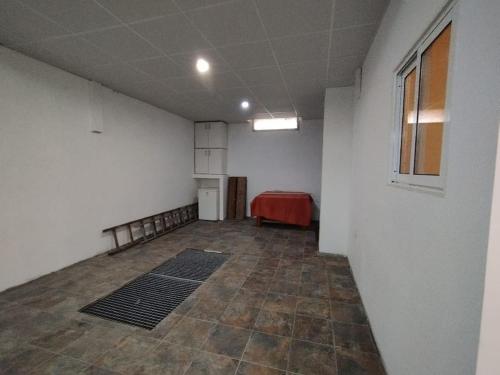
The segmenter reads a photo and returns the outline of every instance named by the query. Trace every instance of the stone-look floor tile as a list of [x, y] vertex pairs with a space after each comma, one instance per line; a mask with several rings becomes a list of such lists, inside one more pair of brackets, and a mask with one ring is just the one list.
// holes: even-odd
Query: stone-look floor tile
[[337, 374], [337, 368], [334, 347], [296, 340], [292, 340], [288, 370], [294, 373], [308, 375], [333, 375]]
[[67, 294], [59, 290], [55, 289], [46, 289], [35, 295], [30, 296], [19, 301], [23, 305], [35, 308], [42, 309], [48, 309], [59, 303], [63, 301], [67, 298]]
[[119, 373], [109, 370], [97, 367], [98, 366], [90, 366], [82, 372], [81, 371], [81, 375], [120, 375]]
[[120, 340], [129, 334], [127, 332], [118, 328], [102, 327], [94, 327], [88, 331], [67, 346], [62, 352], [62, 354], [84, 361], [92, 363], [100, 357], [105, 352], [111, 348]]
[[248, 275], [248, 278], [252, 279], [255, 278], [265, 280], [266, 282], [270, 282], [270, 281], [273, 277], [275, 273], [275, 269], [266, 268], [262, 269], [257, 268]]
[[358, 292], [354, 289], [334, 288], [330, 288], [330, 296], [332, 301], [336, 302], [353, 304], [357, 304], [361, 303], [361, 299]]
[[190, 366], [184, 375], [233, 375], [235, 372], [238, 364], [237, 360], [211, 353], [202, 352], [196, 355]]
[[89, 367], [89, 363], [86, 363], [70, 357], [59, 355], [52, 358], [45, 362], [41, 365], [36, 368], [35, 373], [41, 375], [51, 375], [56, 374], [73, 375], [81, 374], [82, 371]]
[[243, 356], [243, 360], [254, 363], [279, 369], [286, 370], [289, 347], [291, 339], [257, 332], [254, 332], [251, 337]]
[[[360, 324], [367, 323], [347, 258], [339, 256], [319, 256], [315, 233], [296, 229], [283, 225], [266, 224], [257, 229], [252, 220], [234, 222], [230, 221], [220, 223], [196, 222], [144, 245], [133, 248], [112, 257], [100, 255], [16, 288], [0, 293], [0, 369], [9, 364], [9, 374], [35, 373], [32, 369], [46, 362], [48, 367], [56, 353], [89, 363], [97, 357], [96, 363], [86, 369], [83, 374], [113, 374], [128, 375], [133, 370], [137, 373], [172, 373], [185, 371], [211, 373], [222, 373], [226, 367], [217, 362], [229, 364], [234, 360], [229, 357], [163, 341], [185, 316], [212, 322], [212, 326], [222, 322], [231, 327], [253, 328], [261, 309], [264, 316], [259, 323], [260, 329], [283, 334], [277, 327], [288, 327], [288, 324], [269, 324], [270, 318], [297, 313], [299, 320], [297, 335], [301, 330], [300, 317], [327, 318], [327, 305], [331, 299], [332, 321]], [[141, 273], [146, 272], [188, 247], [217, 249], [232, 253], [229, 260], [171, 314], [154, 329], [150, 331], [117, 323], [79, 312], [80, 308], [121, 286]], [[239, 375], [247, 373], [285, 373], [286, 366], [279, 371], [273, 363], [280, 363], [275, 344], [258, 356], [258, 346], [245, 355], [255, 355], [260, 365], [251, 360], [239, 364]], [[355, 352], [350, 357], [345, 353], [341, 368], [344, 375], [352, 373], [370, 373], [370, 359], [376, 359], [375, 354]], [[363, 339], [361, 333], [345, 332], [340, 325], [337, 329], [337, 348], [347, 347], [359, 350], [372, 350], [370, 342]], [[270, 337], [280, 342], [288, 337], [271, 335], [256, 331], [255, 336]], [[166, 349], [164, 355], [152, 354], [161, 345]], [[165, 358], [171, 358], [171, 367], [165, 367]], [[75, 322], [87, 323], [80, 331]], [[31, 341], [50, 349], [30, 346]], [[313, 330], [304, 336], [314, 336]], [[283, 355], [285, 366], [288, 355]]]
[[352, 276], [352, 273], [349, 264], [342, 265], [328, 264], [330, 265], [326, 265], [326, 270], [329, 275], [334, 276], [344, 276], [348, 277]]
[[328, 287], [326, 284], [306, 283], [301, 283], [300, 289], [299, 291], [299, 295], [303, 297], [314, 298], [321, 298], [328, 299], [330, 296], [330, 292]]
[[333, 345], [332, 325], [329, 320], [299, 315], [296, 315], [293, 335], [296, 339], [309, 341], [326, 345]]
[[57, 352], [65, 348], [65, 347], [79, 338], [88, 330], [92, 327], [90, 324], [84, 322], [78, 321], [70, 321], [69, 323], [64, 325], [45, 335], [31, 342], [34, 345]]
[[370, 353], [356, 352], [341, 350], [337, 352], [337, 358], [339, 375], [386, 375], [380, 358], [378, 355]]
[[299, 291], [299, 284], [286, 281], [274, 281], [271, 285], [269, 289], [270, 292], [297, 296]]
[[196, 290], [192, 295], [185, 299], [180, 305], [175, 308], [174, 312], [179, 315], [184, 315], [188, 313], [196, 304], [199, 300], [196, 297]]
[[326, 272], [322, 270], [309, 270], [307, 271], [303, 271], [301, 277], [301, 282], [303, 283], [307, 283], [324, 284], [328, 283], [328, 277]]
[[253, 327], [259, 313], [260, 309], [252, 307], [252, 305], [245, 303], [236, 303], [232, 302], [234, 303], [229, 304], [225, 311], [219, 319], [221, 323], [225, 324], [249, 329]]
[[238, 289], [232, 287], [228, 287], [224, 285], [212, 284], [205, 284], [205, 286], [199, 291], [198, 296], [201, 299], [206, 299], [204, 300], [212, 299], [218, 301], [223, 301], [228, 302], [232, 300]]
[[328, 319], [330, 318], [330, 304], [328, 300], [315, 298], [310, 298], [300, 297], [297, 302], [297, 308], [296, 310], [297, 314]]
[[158, 339], [164, 338], [183, 317], [182, 315], [174, 313], [170, 313], [167, 317], [160, 322], [154, 329], [150, 331], [148, 336]]
[[228, 303], [224, 301], [219, 301], [212, 299], [202, 299], [197, 302], [189, 311], [186, 315], [192, 318], [204, 320], [217, 322], [225, 310]]
[[55, 356], [55, 354], [39, 348], [31, 346], [24, 346], [10, 352], [0, 358], [0, 374], [25, 374], [32, 373], [33, 370], [41, 364]]
[[352, 304], [332, 303], [331, 307], [332, 313], [332, 319], [339, 322], [351, 323], [360, 324], [367, 324], [367, 318], [363, 306], [360, 304]]
[[208, 322], [188, 317], [184, 317], [165, 337], [165, 341], [189, 347], [200, 348], [204, 345], [208, 337], [215, 327], [215, 323]]
[[191, 363], [196, 357], [197, 353], [195, 349], [169, 343], [162, 343], [153, 350], [144, 354], [140, 359], [136, 360], [131, 364], [121, 369], [121, 372], [128, 375], [141, 375], [145, 374], [152, 375], [175, 374], [184, 374], [189, 367]]
[[269, 293], [267, 296], [262, 309], [270, 311], [282, 312], [292, 314], [296, 311], [295, 310], [297, 299], [295, 296], [286, 295], [274, 293]]
[[329, 276], [329, 284], [330, 288], [338, 288], [355, 289], [356, 287], [353, 277], [349, 277], [333, 275]]
[[261, 332], [278, 335], [285, 336], [291, 336], [292, 332], [293, 322], [293, 315], [285, 313], [265, 310], [261, 310], [257, 319], [254, 329]]
[[121, 340], [101, 356], [94, 364], [99, 367], [104, 368], [118, 372], [125, 372], [126, 370], [137, 362], [143, 359], [147, 353], [154, 349], [158, 345], [159, 341], [158, 340], [142, 337], [130, 336]]
[[264, 291], [259, 291], [241, 288], [235, 296], [231, 303], [240, 303], [250, 305], [248, 306], [260, 307], [265, 300], [266, 294]]
[[249, 277], [244, 283], [242, 287], [246, 289], [261, 291], [266, 291], [268, 288], [270, 283], [270, 279], [264, 279], [257, 277]]
[[296, 284], [300, 283], [301, 277], [301, 271], [302, 270], [298, 269], [278, 268], [275, 275], [275, 279], [294, 284]]
[[238, 371], [236, 375], [285, 375], [285, 373], [286, 372], [275, 369], [245, 362], [242, 361], [239, 366]]
[[377, 351], [373, 341], [370, 329], [368, 325], [357, 325], [334, 322], [333, 327], [335, 338], [335, 345], [344, 349], [349, 350], [368, 352], [376, 353]]
[[219, 324], [211, 333], [203, 348], [206, 351], [235, 358], [240, 358], [244, 350], [250, 336], [251, 331], [245, 329], [227, 326]]

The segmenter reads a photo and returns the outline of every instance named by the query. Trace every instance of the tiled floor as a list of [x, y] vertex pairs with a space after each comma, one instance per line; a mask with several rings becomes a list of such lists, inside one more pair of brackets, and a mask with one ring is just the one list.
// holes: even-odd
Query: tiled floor
[[[96, 257], [0, 294], [0, 374], [288, 374], [374, 374], [384, 374], [347, 260], [336, 256], [318, 256], [314, 232], [279, 226], [256, 227], [249, 221], [219, 223], [197, 222], [147, 244], [110, 257], [105, 255]], [[141, 329], [79, 313], [78, 309], [115, 289], [144, 272], [149, 270], [187, 247], [222, 250], [234, 255], [200, 288], [152, 331]]]

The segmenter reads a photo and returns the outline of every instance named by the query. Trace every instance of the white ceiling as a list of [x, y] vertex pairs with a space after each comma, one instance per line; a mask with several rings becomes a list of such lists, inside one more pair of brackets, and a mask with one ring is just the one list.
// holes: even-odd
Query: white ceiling
[[[252, 117], [296, 113], [306, 119], [322, 118], [325, 87], [347, 86], [353, 83], [354, 70], [362, 64], [389, 0], [0, 0], [0, 42], [6, 46], [88, 79], [97, 81], [115, 90], [193, 120], [219, 119], [239, 123]], [[193, 69], [197, 57], [203, 57], [211, 63], [211, 73], [202, 77]], [[242, 99], [250, 100], [252, 106], [250, 111], [244, 112], [238, 107]]]

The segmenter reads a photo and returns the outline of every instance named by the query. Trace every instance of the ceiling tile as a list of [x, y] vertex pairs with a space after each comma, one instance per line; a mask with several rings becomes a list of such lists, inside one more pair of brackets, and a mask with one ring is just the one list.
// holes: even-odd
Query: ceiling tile
[[270, 67], [265, 67], [257, 68], [246, 70], [236, 72], [245, 83], [250, 86], [267, 85], [274, 85], [282, 83], [282, 79], [279, 70], [277, 66], [272, 66]]
[[303, 119], [301, 120], [308, 120], [323, 119], [324, 117], [324, 111], [323, 107], [319, 107], [317, 106], [313, 107], [307, 106], [298, 106], [297, 109], [297, 115]]
[[217, 95], [220, 101], [231, 110], [240, 110], [242, 101], [247, 100], [250, 104], [250, 108], [260, 108], [257, 101], [250, 90], [247, 88], [234, 88], [232, 89], [218, 90]]
[[158, 57], [150, 59], [131, 62], [130, 64], [142, 71], [153, 77], [163, 80], [172, 77], [178, 77], [186, 74], [186, 69], [182, 68], [170, 59], [167, 57]]
[[334, 24], [333, 25], [334, 28], [343, 28], [357, 25], [374, 24], [372, 23], [378, 24], [383, 15], [390, 0], [335, 0]]
[[185, 11], [217, 5], [222, 3], [226, 3], [234, 0], [176, 0], [176, 2], [179, 8]]
[[367, 25], [365, 26], [355, 27], [344, 29], [334, 30], [332, 31], [331, 46], [331, 50], [330, 54], [332, 58], [347, 56], [365, 56], [369, 48], [376, 33], [377, 29], [377, 25]]
[[3, 44], [11, 46], [17, 44], [33, 42], [48, 38], [69, 33], [59, 26], [13, 0], [2, 0], [0, 8], [0, 40]]
[[172, 0], [97, 0], [99, 3], [124, 22], [132, 22], [146, 19], [165, 15], [179, 12], [179, 10]]
[[206, 75], [200, 76], [200, 79], [207, 88], [211, 91], [216, 91], [226, 89], [239, 87], [243, 87], [244, 83], [232, 72], [225, 72], [223, 73], [208, 74]]
[[283, 73], [284, 77], [287, 82], [299, 81], [314, 80], [325, 81], [327, 77], [327, 60], [319, 60], [315, 61], [309, 61], [298, 63], [284, 65], [280, 66], [281, 70]]
[[191, 91], [196, 91], [205, 90], [206, 88], [203, 83], [198, 76], [190, 75], [192, 76], [187, 76], [174, 78], [170, 78], [162, 81], [166, 86], [180, 93]]
[[216, 94], [207, 90], [200, 91], [196, 91], [188, 92], [182, 94], [186, 99], [198, 105], [208, 107], [217, 107], [221, 105], [219, 98]]
[[112, 64], [98, 67], [90, 68], [87, 78], [101, 83], [111, 88], [117, 89], [125, 84], [151, 80], [151, 78], [145, 74], [123, 64]]
[[288, 84], [288, 89], [292, 98], [294, 104], [304, 103], [324, 101], [323, 100], [325, 92], [324, 82], [320, 82], [313, 80], [309, 81], [295, 81]]
[[95, 47], [87, 41], [79, 37], [71, 36], [43, 41], [39, 44], [44, 53], [45, 58], [52, 61], [60, 61], [70, 65], [80, 65], [89, 67], [108, 64], [113, 62], [113, 59], [105, 54], [99, 49]]
[[332, 6], [332, 0], [316, 0], [312, 1], [296, 0], [256, 0], [261, 16], [269, 37], [273, 38], [321, 31], [329, 30], [330, 26]]
[[93, 30], [106, 27], [115, 26], [119, 24], [118, 20], [112, 16], [104, 9], [92, 0], [71, 0], [70, 6], [67, 0], [23, 0], [23, 3], [45, 15], [58, 24], [74, 32], [80, 32]]
[[84, 38], [106, 51], [110, 54], [125, 61], [132, 60], [146, 59], [146, 58], [158, 56], [159, 52], [152, 47], [145, 41], [125, 27], [118, 27], [116, 28], [94, 32], [85, 35]]
[[218, 48], [218, 50], [224, 58], [234, 69], [239, 70], [254, 68], [258, 67], [271, 66], [276, 64], [270, 44], [268, 41], [261, 41], [259, 42], [254, 42]]
[[158, 101], [156, 105], [162, 108], [166, 109], [166, 110], [184, 117], [183, 113], [187, 113], [194, 107], [199, 107], [200, 105], [192, 101], [189, 97], [184, 94], [174, 94], [172, 95], [166, 96], [159, 101]]
[[330, 61], [328, 79], [329, 83], [329, 87], [333, 87], [334, 84], [338, 86], [339, 85], [346, 86], [354, 82], [354, 73], [357, 68], [362, 66], [363, 60], [363, 56], [348, 56], [346, 57], [335, 58]]
[[206, 50], [200, 50], [200, 51], [184, 53], [169, 55], [175, 62], [182, 66], [186, 67], [187, 72], [194, 73], [198, 74], [196, 70], [196, 62], [198, 58], [202, 58], [209, 62], [210, 66], [210, 72], [220, 73], [221, 72], [225, 72], [231, 70], [231, 69], [227, 62], [224, 61], [215, 49], [210, 49]]
[[282, 65], [306, 61], [314, 59], [320, 60], [328, 58], [328, 52], [329, 34], [325, 32], [319, 33], [311, 34], [275, 39], [272, 40], [272, 46], [276, 54], [279, 64]]
[[284, 86], [280, 84], [281, 85], [265, 85], [261, 86], [251, 87], [250, 88], [257, 98], [267, 109], [271, 111], [278, 107], [281, 109], [275, 109], [280, 112], [282, 107], [291, 107], [291, 103], [286, 90]]
[[118, 86], [114, 87], [114, 89], [124, 94], [146, 102], [151, 102], [157, 99], [167, 97], [174, 94], [174, 92], [164, 85], [156, 81], [145, 81], [143, 82], [129, 82], [123, 85]]
[[252, 1], [246, 0], [238, 0], [211, 7], [200, 9], [187, 13], [194, 23], [216, 47], [232, 44], [236, 44], [267, 39]]
[[210, 48], [210, 45], [196, 29], [192, 27], [188, 20], [182, 15], [168, 15], [160, 18], [131, 25], [131, 27], [148, 40], [154, 45], [168, 54], [197, 51]]

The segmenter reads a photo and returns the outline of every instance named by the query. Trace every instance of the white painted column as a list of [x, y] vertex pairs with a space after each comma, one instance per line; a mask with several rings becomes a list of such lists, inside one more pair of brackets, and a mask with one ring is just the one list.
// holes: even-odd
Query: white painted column
[[488, 375], [498, 373], [498, 351], [500, 347], [500, 323], [499, 319], [500, 315], [500, 135], [499, 137], [496, 161], [494, 186], [492, 203], [489, 238], [483, 303], [477, 365], [476, 375]]
[[323, 138], [322, 171], [321, 198], [319, 250], [325, 253], [334, 253], [347, 255], [350, 229], [350, 216], [352, 160], [353, 114], [353, 87], [343, 87], [341, 88], [330, 88], [326, 90]]

